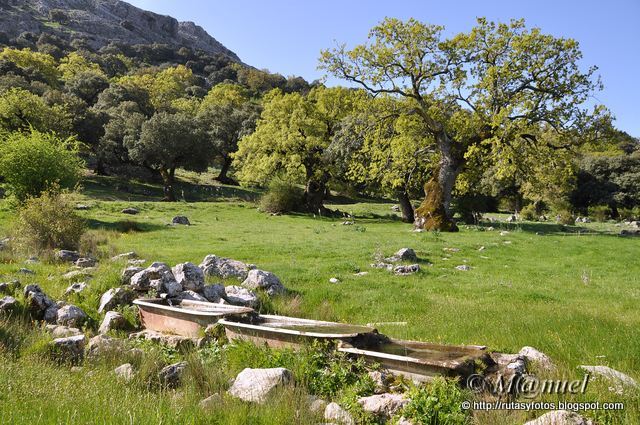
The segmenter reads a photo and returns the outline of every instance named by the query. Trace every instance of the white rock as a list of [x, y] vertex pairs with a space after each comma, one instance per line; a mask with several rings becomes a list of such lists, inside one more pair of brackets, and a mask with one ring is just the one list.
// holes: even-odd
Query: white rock
[[118, 378], [126, 382], [130, 381], [134, 377], [135, 373], [133, 366], [129, 363], [126, 363], [114, 369], [114, 372]]
[[611, 389], [616, 392], [623, 393], [625, 388], [631, 388], [635, 389], [640, 388], [640, 386], [636, 380], [629, 376], [621, 372], [607, 366], [597, 365], [598, 366], [581, 365], [578, 367], [598, 377], [601, 377], [611, 382], [615, 386]]
[[324, 413], [324, 419], [340, 425], [355, 425], [355, 422], [349, 413], [338, 404], [334, 402], [327, 404]]
[[394, 267], [393, 272], [397, 275], [403, 276], [410, 275], [416, 273], [420, 270], [420, 268], [419, 264], [413, 264], [411, 265], [402, 265]]
[[61, 360], [75, 362], [81, 360], [84, 354], [84, 349], [86, 341], [86, 337], [83, 335], [76, 335], [67, 337], [54, 339], [51, 344], [55, 351], [56, 356]]
[[246, 279], [248, 272], [252, 267], [240, 261], [226, 258], [218, 257], [214, 255], [207, 255], [204, 259], [200, 266], [204, 273], [206, 275], [219, 277], [224, 279], [234, 277], [240, 280]]
[[135, 259], [139, 256], [135, 252], [131, 251], [132, 252], [128, 252], [116, 255], [111, 258], [112, 261], [117, 261], [126, 259], [127, 260], [131, 259]]
[[362, 406], [363, 410], [383, 418], [390, 418], [404, 407], [408, 402], [410, 401], [400, 394], [391, 394], [387, 393], [358, 398], [358, 403]]
[[261, 289], [266, 291], [271, 296], [284, 292], [285, 289], [280, 280], [276, 275], [270, 272], [257, 269], [248, 270], [247, 277], [241, 285], [250, 289]]
[[71, 327], [80, 327], [86, 321], [88, 317], [84, 311], [78, 307], [74, 305], [65, 305], [57, 310], [57, 318], [56, 323], [60, 325]]
[[172, 271], [176, 281], [181, 284], [184, 290], [190, 290], [198, 292], [202, 290], [205, 282], [204, 274], [201, 268], [190, 262], [177, 264], [172, 270]]
[[65, 295], [69, 295], [73, 293], [79, 293], [83, 291], [87, 286], [86, 282], [76, 282], [68, 287], [65, 291]]
[[204, 297], [196, 292], [189, 290], [185, 291], [183, 291], [177, 294], [176, 298], [174, 299], [181, 300], [186, 300], [197, 301], [208, 302], [208, 300]]
[[252, 291], [240, 286], [226, 286], [225, 289], [225, 294], [226, 294], [224, 298], [229, 304], [241, 306], [246, 306], [255, 308], [259, 305], [259, 300], [256, 294]]
[[228, 392], [233, 396], [245, 401], [263, 403], [274, 388], [278, 386], [287, 384], [292, 381], [292, 373], [288, 370], [284, 368], [254, 369], [246, 368], [238, 374]]
[[551, 411], [531, 421], [526, 422], [525, 425], [593, 425], [592, 421], [583, 417], [577, 413], [565, 410], [558, 410], [554, 411]]
[[536, 364], [537, 366], [550, 371], [555, 370], [555, 366], [551, 358], [544, 353], [534, 348], [535, 347], [525, 346], [520, 351], [518, 354], [526, 358], [527, 362]]
[[108, 311], [105, 316], [99, 328], [98, 332], [101, 334], [107, 333], [111, 330], [120, 330], [125, 328], [127, 323], [124, 317], [121, 313], [114, 311]]
[[329, 282], [335, 284], [340, 283], [340, 280], [337, 278], [333, 277], [329, 279]]
[[454, 268], [460, 271], [467, 271], [471, 270], [471, 267], [467, 265], [459, 265]]
[[181, 383], [184, 372], [186, 370], [187, 364], [186, 362], [179, 362], [165, 367], [160, 371], [158, 375], [160, 381], [163, 386], [170, 388], [174, 388], [178, 387]]

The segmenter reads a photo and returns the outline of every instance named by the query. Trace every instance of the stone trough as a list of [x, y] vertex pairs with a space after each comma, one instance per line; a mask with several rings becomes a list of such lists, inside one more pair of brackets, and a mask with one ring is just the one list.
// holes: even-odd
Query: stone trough
[[159, 332], [192, 337], [199, 337], [206, 326], [219, 322], [223, 317], [243, 315], [253, 312], [252, 308], [190, 300], [170, 300], [158, 298], [138, 299], [133, 302], [139, 309], [141, 321], [145, 328]]

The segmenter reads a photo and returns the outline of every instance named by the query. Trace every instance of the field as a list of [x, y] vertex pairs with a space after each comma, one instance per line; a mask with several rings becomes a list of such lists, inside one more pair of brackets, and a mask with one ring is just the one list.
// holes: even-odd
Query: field
[[[127, 192], [116, 190], [116, 181], [95, 179], [86, 182], [80, 201], [92, 207], [83, 212], [103, 249], [110, 254], [135, 250], [141, 258], [173, 264], [189, 261], [199, 264], [208, 253], [253, 263], [278, 275], [290, 293], [265, 304], [266, 311], [301, 317], [364, 324], [373, 322], [382, 333], [395, 337], [456, 344], [480, 344], [501, 352], [518, 352], [523, 345], [533, 346], [549, 355], [559, 366], [558, 375], [573, 378], [582, 377], [578, 364], [605, 364], [640, 380], [640, 240], [617, 236], [620, 226], [598, 223], [565, 227], [552, 223], [504, 223], [504, 216], [492, 215], [497, 220], [476, 226], [463, 226], [459, 233], [415, 233], [391, 211], [392, 202], [343, 202], [331, 206], [354, 216], [355, 225], [342, 225], [344, 220], [303, 215], [272, 216], [257, 211], [254, 192], [198, 184], [184, 176], [183, 193], [190, 202], [164, 203], [148, 201], [158, 193], [158, 187], [136, 185]], [[299, 389], [281, 393], [267, 406], [253, 407], [225, 398], [219, 414], [204, 415], [197, 406], [207, 391], [192, 384], [181, 391], [149, 392], [116, 381], [110, 372], [112, 364], [85, 365], [83, 371], [70, 373], [69, 369], [27, 356], [4, 355], [0, 344], [0, 423], [107, 423], [292, 423], [321, 422], [321, 417], [298, 415], [305, 396]], [[68, 285], [60, 277], [69, 267], [42, 262], [25, 266], [22, 259], [3, 254], [0, 270], [1, 281], [13, 278], [20, 267], [28, 267], [37, 273], [32, 277], [20, 277], [23, 284], [36, 282], [58, 300]], [[640, 423], [640, 399], [637, 393], [613, 394], [604, 383], [595, 383], [586, 394], [575, 399], [585, 401], [625, 401], [623, 412], [583, 412], [603, 423]], [[376, 257], [389, 256], [402, 247], [413, 247], [421, 260], [421, 272], [412, 276], [395, 276], [387, 271], [369, 267]], [[103, 260], [89, 286], [90, 291], [81, 305], [96, 320], [97, 300], [104, 289], [117, 285], [122, 265]], [[475, 423], [521, 423], [541, 412], [492, 413], [474, 414]], [[0, 210], [0, 236], [9, 230], [13, 212], [5, 201]], [[193, 226], [166, 226], [174, 215], [187, 215]], [[140, 209], [141, 214], [129, 217], [119, 212], [130, 205]], [[470, 265], [470, 271], [455, 270], [456, 265]], [[328, 282], [334, 276], [341, 281], [335, 284]]]

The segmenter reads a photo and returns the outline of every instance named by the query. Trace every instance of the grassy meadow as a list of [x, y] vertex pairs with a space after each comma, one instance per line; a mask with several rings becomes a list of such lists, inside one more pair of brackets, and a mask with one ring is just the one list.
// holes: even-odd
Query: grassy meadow
[[[329, 206], [353, 215], [355, 225], [342, 225], [343, 220], [298, 214], [273, 216], [259, 212], [254, 201], [258, 193], [230, 187], [208, 185], [185, 173], [178, 191], [188, 201], [165, 203], [151, 201], [160, 194], [160, 187], [95, 178], [86, 181], [78, 202], [90, 205], [89, 211], [79, 211], [88, 221], [94, 242], [104, 254], [86, 293], [75, 300], [98, 324], [97, 301], [104, 290], [118, 285], [123, 264], [109, 261], [107, 256], [132, 250], [148, 261], [200, 263], [207, 254], [229, 257], [257, 265], [278, 275], [289, 293], [264, 303], [263, 311], [308, 318], [364, 324], [373, 322], [381, 332], [393, 337], [445, 343], [486, 345], [492, 350], [517, 353], [523, 345], [533, 346], [549, 355], [560, 366], [556, 376], [580, 378], [579, 364], [604, 364], [640, 379], [640, 239], [617, 236], [621, 228], [607, 222], [564, 227], [551, 222], [506, 224], [503, 216], [477, 226], [462, 226], [459, 233], [415, 233], [392, 212], [390, 202], [342, 202]], [[212, 412], [202, 412], [197, 403], [211, 393], [224, 388], [233, 368], [222, 371], [219, 363], [205, 364], [208, 387], [192, 382], [177, 391], [153, 391], [117, 381], [111, 370], [123, 360], [84, 365], [79, 372], [30, 355], [27, 348], [18, 355], [0, 344], [0, 423], [319, 423], [323, 418], [305, 411], [306, 396], [300, 388], [282, 390], [265, 406], [252, 406], [224, 397]], [[0, 282], [18, 277], [24, 285], [35, 281], [54, 299], [61, 299], [69, 283], [60, 278], [70, 267], [46, 262], [24, 265], [25, 258], [1, 253]], [[601, 382], [594, 382], [587, 393], [571, 400], [626, 402], [624, 412], [580, 412], [603, 423], [640, 424], [640, 396], [636, 393], [614, 394]], [[402, 247], [414, 248], [420, 259], [421, 271], [413, 276], [395, 276], [388, 271], [369, 267], [378, 257], [389, 256]], [[521, 423], [543, 412], [475, 412], [473, 423]], [[9, 233], [14, 213], [8, 202], [0, 203], [0, 236]], [[188, 216], [192, 226], [166, 226], [178, 214]], [[123, 215], [120, 210], [131, 205], [142, 211], [136, 216]], [[37, 272], [33, 277], [15, 274], [23, 266]], [[0, 321], [5, 333], [20, 332], [16, 326]], [[28, 348], [30, 335], [16, 343]], [[455, 270], [456, 265], [470, 265], [470, 271]], [[328, 282], [334, 276], [341, 281], [335, 284]]]

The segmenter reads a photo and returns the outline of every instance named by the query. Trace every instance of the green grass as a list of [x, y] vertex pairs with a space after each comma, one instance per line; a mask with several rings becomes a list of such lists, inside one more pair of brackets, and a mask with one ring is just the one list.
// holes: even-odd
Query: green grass
[[[390, 210], [388, 203], [356, 203], [333, 206], [355, 215], [355, 226], [343, 226], [342, 220], [302, 215], [271, 216], [258, 212], [254, 203], [239, 200], [211, 202], [175, 203], [139, 202], [145, 195], [130, 197], [109, 187], [107, 179], [95, 179], [84, 184], [91, 209], [83, 213], [96, 233], [107, 231], [109, 252], [137, 251], [143, 259], [170, 263], [191, 261], [197, 264], [209, 253], [253, 263], [278, 275], [291, 293], [267, 304], [267, 311], [310, 318], [357, 323], [408, 322], [377, 326], [381, 332], [394, 337], [455, 344], [480, 344], [499, 351], [516, 352], [524, 345], [534, 346], [551, 356], [560, 367], [560, 373], [571, 378], [582, 376], [576, 367], [581, 364], [606, 364], [640, 380], [640, 239], [616, 237], [619, 227], [598, 223], [567, 227], [549, 223], [499, 224], [463, 227], [459, 233], [415, 233]], [[147, 393], [114, 381], [106, 369], [91, 370], [91, 378], [51, 365], [3, 357], [0, 353], [0, 422], [61, 423], [198, 423], [215, 418], [197, 409], [197, 400], [185, 400], [185, 393]], [[585, 412], [603, 423], [640, 423], [640, 402], [637, 394], [615, 395], [596, 383], [583, 400], [604, 402], [622, 400], [628, 404], [624, 412], [610, 414]], [[226, 400], [234, 410], [227, 423], [295, 423], [295, 409], [283, 402], [281, 412], [271, 406], [257, 408]], [[388, 256], [404, 246], [414, 248], [421, 259], [422, 272], [402, 278], [369, 266], [378, 252]], [[117, 284], [121, 265], [102, 260], [88, 293], [75, 301], [97, 320], [96, 307], [101, 292]], [[21, 277], [22, 283], [37, 282], [52, 296], [60, 299], [68, 283], [59, 277], [68, 267], [43, 263], [27, 266], [38, 273], [33, 277]], [[536, 413], [475, 414], [477, 423], [519, 423]], [[13, 278], [24, 260], [4, 255], [0, 264], [0, 280]], [[7, 204], [0, 204], [0, 236], [9, 229], [12, 213]], [[174, 215], [187, 215], [193, 226], [166, 226]], [[139, 231], [119, 233], [125, 221], [138, 222]], [[203, 197], [212, 200], [235, 198], [232, 189], [222, 186], [225, 195]], [[128, 205], [142, 210], [136, 217], [118, 212]], [[465, 273], [454, 268], [465, 263], [473, 268]], [[331, 276], [341, 279], [339, 284], [328, 283]], [[458, 248], [459, 252], [447, 252], [442, 248]], [[202, 189], [195, 182], [192, 194]], [[370, 272], [365, 276], [354, 276], [359, 271]], [[500, 230], [510, 230], [502, 237]]]

